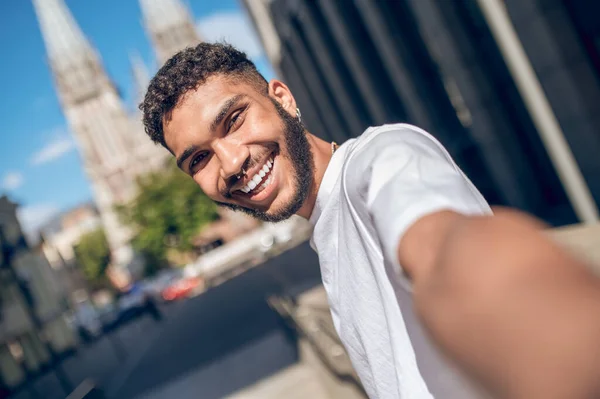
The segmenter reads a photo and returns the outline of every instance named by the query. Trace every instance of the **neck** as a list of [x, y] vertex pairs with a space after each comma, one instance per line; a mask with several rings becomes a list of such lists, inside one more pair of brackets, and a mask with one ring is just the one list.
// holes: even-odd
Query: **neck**
[[309, 195], [297, 214], [305, 219], [309, 219], [314, 208], [319, 188], [328, 165], [332, 156], [331, 143], [323, 140], [307, 132], [307, 138], [309, 142], [313, 156], [314, 166], [313, 183]]

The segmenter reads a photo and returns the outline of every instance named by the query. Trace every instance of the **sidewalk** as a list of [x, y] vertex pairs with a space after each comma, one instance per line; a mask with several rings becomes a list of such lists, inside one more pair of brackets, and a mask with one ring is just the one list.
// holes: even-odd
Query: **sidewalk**
[[595, 271], [600, 272], [600, 223], [589, 225], [575, 225], [563, 227], [551, 230], [550, 234], [559, 242], [571, 249], [575, 254], [590, 262]]
[[[322, 370], [317, 371], [314, 363], [306, 362], [301, 362], [231, 396], [227, 399], [277, 399], [282, 397], [291, 398], [301, 398], [308, 397], [318, 399], [332, 397], [331, 392], [324, 388]], [[575, 225], [551, 230], [550, 235], [570, 249], [579, 256], [589, 261], [592, 266], [600, 273], [600, 223], [591, 226]], [[327, 309], [326, 295], [324, 289], [320, 286], [303, 294], [299, 299], [300, 309], [299, 315], [308, 316], [317, 309]]]
[[314, 370], [308, 365], [300, 363], [288, 368], [237, 393], [227, 397], [227, 399], [278, 399], [282, 398], [291, 399], [302, 399], [306, 398], [315, 399], [331, 399], [322, 387]]

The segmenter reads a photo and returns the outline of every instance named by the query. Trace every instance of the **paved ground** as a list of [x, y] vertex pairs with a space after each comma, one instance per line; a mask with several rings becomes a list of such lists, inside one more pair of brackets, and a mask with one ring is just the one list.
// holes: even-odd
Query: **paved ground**
[[[268, 306], [266, 299], [270, 294], [285, 292], [295, 295], [321, 282], [316, 253], [305, 243], [218, 286], [197, 297], [167, 306], [164, 319], [159, 323], [146, 316], [119, 330], [115, 340], [102, 339], [90, 346], [82, 348], [77, 355], [64, 361], [64, 368], [73, 384], [77, 385], [87, 378], [92, 378], [103, 388], [109, 399], [158, 398], [221, 398], [253, 384], [290, 366], [297, 361], [297, 348], [295, 338], [276, 313]], [[52, 373], [36, 381], [35, 388], [39, 399], [61, 399], [65, 397]], [[20, 399], [32, 398], [27, 390], [13, 397]], [[125, 357], [119, 350], [122, 346], [125, 350]]]
[[552, 230], [551, 234], [558, 240], [584, 259], [590, 261], [591, 266], [600, 273], [600, 223], [596, 223], [589, 225], [580, 225], [568, 226]]
[[226, 398], [229, 399], [304, 399], [308, 398], [313, 399], [329, 399], [330, 397], [324, 390], [315, 371], [305, 364], [296, 364], [274, 375], [236, 393]]
[[[295, 295], [319, 283], [319, 273], [316, 256], [306, 243], [189, 301], [173, 304], [165, 309], [165, 318], [161, 323], [145, 317], [119, 330], [116, 340], [103, 339], [67, 360], [64, 366], [71, 380], [77, 384], [87, 377], [93, 377], [106, 390], [109, 399], [208, 398], [219, 398], [231, 395], [231, 399], [291, 397], [283, 394], [291, 385], [301, 387], [302, 397], [320, 398], [321, 393], [309, 369], [295, 363], [297, 359], [295, 337], [283, 325], [279, 317], [267, 306], [265, 299], [270, 294], [285, 291]], [[577, 253], [594, 260], [600, 260], [600, 224], [581, 228], [563, 228], [551, 233]], [[49, 374], [35, 385], [39, 398], [56, 399], [64, 397], [53, 375]], [[22, 392], [17, 398], [30, 398], [27, 392]], [[119, 350], [120, 343], [125, 349], [125, 358]]]
[[[324, 392], [324, 386], [318, 383], [320, 375], [316, 375], [315, 369], [311, 369], [305, 364], [297, 364], [233, 395], [228, 399], [267, 399], [292, 398], [323, 398], [338, 397], [338, 395], [331, 396], [332, 392]], [[600, 224], [586, 226], [578, 225], [553, 230], [549, 233], [576, 254], [584, 259], [589, 260], [589, 264], [600, 274]], [[318, 287], [303, 294], [299, 300], [300, 308], [298, 315], [300, 324], [304, 316], [310, 316], [310, 314], [303, 314], [311, 308], [318, 309], [328, 306], [323, 287]], [[339, 390], [340, 397], [349, 397], [348, 392], [343, 393]], [[326, 343], [326, 347], [332, 348], [331, 343]]]
[[[144, 353], [152, 341], [182, 304], [176, 304], [163, 308], [164, 318], [160, 323], [145, 314], [133, 322], [124, 326], [110, 335], [103, 337], [92, 344], [80, 347], [75, 355], [68, 358], [63, 362], [62, 366], [71, 384], [75, 387], [88, 378], [93, 380], [102, 385], [108, 384], [115, 376], [115, 372], [125, 368], [131, 364], [135, 364], [140, 355]], [[27, 389], [14, 396], [15, 399], [35, 398], [46, 399], [63, 399], [65, 395], [58, 382], [54, 373], [50, 372], [40, 378], [35, 382], [33, 391]]]
[[294, 294], [320, 283], [320, 275], [316, 256], [306, 243], [186, 302], [165, 326], [134, 369], [125, 372], [106, 389], [110, 399], [155, 398], [221, 398], [255, 383], [297, 362], [297, 346], [293, 335], [274, 311], [266, 303], [267, 296], [284, 290]]

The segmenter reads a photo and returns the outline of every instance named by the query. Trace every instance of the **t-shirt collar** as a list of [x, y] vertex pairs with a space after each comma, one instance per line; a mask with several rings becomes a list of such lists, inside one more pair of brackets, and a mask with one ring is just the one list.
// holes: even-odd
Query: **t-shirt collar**
[[345, 157], [344, 155], [348, 146], [350, 140], [338, 147], [338, 148], [332, 156], [328, 164], [326, 169], [317, 194], [316, 202], [309, 220], [313, 227], [317, 222], [322, 212], [323, 208], [327, 202], [330, 196], [337, 179], [342, 170], [343, 164]]

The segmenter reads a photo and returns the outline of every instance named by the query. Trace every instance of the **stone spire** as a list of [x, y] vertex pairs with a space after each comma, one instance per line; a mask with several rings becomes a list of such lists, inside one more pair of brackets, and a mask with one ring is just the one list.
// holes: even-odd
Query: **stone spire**
[[124, 268], [134, 264], [133, 252], [129, 244], [132, 232], [128, 227], [122, 225], [115, 211], [115, 205], [125, 203], [131, 199], [135, 193], [134, 181], [138, 173], [145, 165], [138, 161], [137, 151], [141, 151], [137, 138], [144, 132], [132, 132], [132, 124], [122, 100], [114, 85], [102, 65], [101, 59], [85, 37], [63, 0], [32, 0], [38, 18], [57, 92], [60, 98], [63, 112], [76, 139], [86, 172], [94, 193], [94, 199], [100, 213], [104, 229], [111, 249], [113, 265]]
[[34, 7], [39, 23], [42, 35], [46, 48], [48, 57], [53, 68], [59, 67], [77, 62], [76, 58], [80, 58], [85, 55], [94, 57], [95, 54], [91, 46], [79, 27], [63, 0], [33, 0]]
[[138, 102], [142, 101], [150, 81], [150, 74], [146, 65], [138, 52], [136, 51], [129, 54], [132, 75], [133, 77], [135, 97], [134, 101]]
[[161, 65], [173, 55], [177, 52], [189, 46], [193, 46], [200, 42], [200, 38], [197, 32], [193, 18], [187, 7], [179, 0], [140, 0], [140, 7], [142, 12], [144, 25], [147, 32], [150, 37], [154, 47], [159, 64]]

